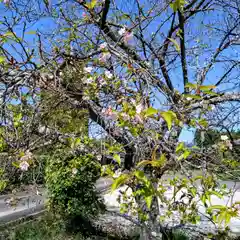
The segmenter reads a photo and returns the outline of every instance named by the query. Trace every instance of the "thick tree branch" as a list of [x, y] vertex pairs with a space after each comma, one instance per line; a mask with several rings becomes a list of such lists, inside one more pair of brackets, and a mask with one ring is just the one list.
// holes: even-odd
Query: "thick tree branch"
[[183, 75], [183, 79], [185, 92], [188, 92], [188, 89], [185, 87], [188, 82], [188, 73], [187, 68], [186, 55], [185, 38], [185, 34], [184, 23], [185, 21], [183, 13], [179, 10], [178, 11], [179, 22], [180, 32], [180, 40], [181, 58], [182, 69]]

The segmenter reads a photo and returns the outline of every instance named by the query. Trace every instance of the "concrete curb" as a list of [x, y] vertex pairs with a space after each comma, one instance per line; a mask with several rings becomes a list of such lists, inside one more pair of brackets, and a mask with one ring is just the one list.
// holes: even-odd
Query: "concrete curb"
[[18, 225], [22, 223], [26, 223], [36, 219], [37, 218], [43, 215], [46, 211], [46, 209], [44, 209], [37, 212], [33, 213], [32, 213], [26, 216], [22, 217], [19, 218], [11, 221], [0, 224], [0, 231], [4, 231], [6, 228], [13, 227], [16, 225]]

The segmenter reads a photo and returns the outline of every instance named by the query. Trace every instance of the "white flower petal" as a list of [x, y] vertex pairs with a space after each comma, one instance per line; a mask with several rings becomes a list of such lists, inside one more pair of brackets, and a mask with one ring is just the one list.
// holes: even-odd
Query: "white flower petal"
[[105, 71], [105, 76], [109, 79], [113, 77], [113, 74], [109, 71]]
[[119, 35], [122, 36], [126, 33], [126, 28], [121, 28], [118, 32]]
[[78, 170], [75, 168], [72, 169], [72, 174], [75, 175], [78, 173]]
[[84, 71], [87, 73], [91, 73], [91, 72], [93, 69], [93, 67], [84, 67]]
[[29, 163], [27, 161], [23, 161], [19, 164], [19, 168], [23, 171], [27, 171], [29, 167]]
[[225, 141], [228, 140], [228, 136], [226, 135], [221, 135], [221, 140]]

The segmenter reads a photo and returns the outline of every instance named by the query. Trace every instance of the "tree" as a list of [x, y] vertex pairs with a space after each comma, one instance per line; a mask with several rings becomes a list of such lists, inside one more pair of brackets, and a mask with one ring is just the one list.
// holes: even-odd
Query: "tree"
[[[214, 172], [217, 165], [225, 165], [214, 151], [196, 153], [177, 140], [185, 126], [206, 130], [209, 126], [220, 123], [225, 126], [238, 126], [240, 94], [233, 90], [239, 87], [238, 74], [239, 62], [237, 52], [240, 43], [239, 28], [239, 4], [237, 0], [226, 3], [221, 0], [162, 1], [136, 0], [115, 2], [110, 0], [100, 1], [52, 1], [36, 1], [24, 1], [9, 1], [6, 10], [9, 15], [2, 19], [2, 43], [1, 47], [2, 63], [1, 79], [2, 83], [2, 120], [8, 128], [13, 120], [13, 110], [7, 107], [12, 104], [14, 98], [20, 100], [24, 88], [28, 92], [30, 112], [28, 120], [34, 119], [34, 124], [27, 127], [27, 121], [20, 115], [17, 122], [22, 121], [23, 129], [28, 129], [29, 140], [24, 139], [22, 144], [15, 144], [18, 139], [11, 137], [7, 138], [3, 135], [5, 142], [12, 148], [34, 149], [42, 145], [34, 145], [32, 129], [36, 129], [33, 134], [42, 136], [42, 106], [47, 107], [47, 112], [52, 113], [53, 109], [47, 102], [41, 101], [40, 93], [45, 89], [66, 106], [76, 110], [87, 110], [89, 118], [109, 135], [116, 143], [106, 149], [120, 163], [119, 153], [124, 153], [124, 169], [129, 171], [120, 176], [114, 183], [114, 188], [126, 182], [135, 194], [131, 207], [136, 211], [141, 224], [147, 232], [148, 239], [152, 238], [151, 231], [164, 233], [162, 219], [159, 224], [158, 198], [167, 190], [162, 184], [162, 193], [158, 187], [159, 181], [166, 172], [179, 171], [188, 178], [174, 180], [169, 184], [179, 191], [186, 188], [190, 197], [189, 204], [177, 204], [162, 198], [163, 202], [167, 204], [169, 217], [172, 210], [180, 212], [181, 223], [191, 222], [196, 223], [199, 219], [196, 202], [193, 197], [198, 196], [206, 206], [206, 214], [220, 223], [225, 219], [227, 224], [230, 218], [237, 214], [236, 205], [232, 208], [216, 209], [209, 207], [207, 201], [212, 194], [223, 194], [222, 190], [217, 190], [214, 178], [209, 172]], [[44, 145], [59, 141], [63, 142], [70, 138], [74, 140], [80, 136], [77, 132], [69, 134], [46, 126], [44, 133]], [[200, 178], [204, 191], [198, 194], [196, 181], [186, 167], [191, 164], [196, 157], [201, 163], [203, 174]], [[37, 29], [36, 35], [38, 43], [38, 49], [30, 47], [32, 42], [26, 29], [34, 23], [41, 23], [47, 15], [49, 27], [43, 30]], [[229, 142], [221, 141], [218, 146], [222, 152], [231, 147]], [[22, 26], [21, 35], [15, 30], [18, 26]], [[23, 101], [16, 105], [22, 112]], [[20, 132], [15, 126], [10, 132]], [[138, 206], [135, 210], [134, 201]]]

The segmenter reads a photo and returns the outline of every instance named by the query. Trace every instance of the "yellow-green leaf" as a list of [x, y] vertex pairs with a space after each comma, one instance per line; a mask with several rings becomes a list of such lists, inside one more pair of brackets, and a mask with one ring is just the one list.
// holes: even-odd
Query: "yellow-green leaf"
[[186, 88], [195, 89], [197, 88], [197, 84], [190, 83], [186, 83], [185, 86]]
[[6, 32], [4, 35], [4, 37], [10, 36], [14, 36], [15, 35], [11, 32]]
[[156, 161], [159, 166], [163, 166], [166, 162], [167, 159], [166, 158], [165, 154], [162, 154], [159, 160], [157, 161]]
[[151, 107], [147, 109], [145, 113], [145, 115], [146, 117], [151, 116], [159, 112], [158, 111], [158, 110], [154, 108]]
[[0, 63], [4, 63], [5, 62], [5, 58], [2, 56], [0, 56]]
[[184, 142], [180, 142], [177, 147], [176, 149], [176, 153], [178, 153], [182, 150], [184, 149]]
[[175, 12], [178, 10], [182, 11], [185, 3], [185, 0], [175, 0], [175, 2], [171, 3], [170, 2], [170, 6], [173, 10]]
[[201, 96], [197, 95], [187, 94], [182, 95], [186, 98], [199, 99], [201, 99]]
[[145, 176], [143, 171], [137, 170], [134, 172], [134, 175], [139, 179], [143, 179]]
[[199, 89], [203, 91], [208, 91], [217, 87], [214, 85], [207, 85], [205, 86], [200, 86]]
[[153, 196], [152, 195], [145, 197], [146, 204], [149, 210], [151, 207]]
[[207, 94], [215, 96], [218, 96], [219, 94], [215, 92], [206, 90], [204, 90], [204, 93]]
[[168, 38], [173, 44], [177, 52], [180, 53], [180, 47], [177, 41], [176, 40], [172, 38]]
[[213, 210], [225, 210], [226, 208], [226, 206], [222, 205], [213, 205], [208, 208], [208, 209]]
[[148, 160], [144, 160], [140, 162], [137, 164], [137, 167], [145, 166], [149, 164], [152, 164], [153, 161]]
[[113, 157], [116, 162], [120, 165], [121, 163], [121, 159], [119, 155], [118, 154], [114, 154], [114, 156]]
[[120, 175], [119, 177], [115, 179], [111, 187], [112, 192], [113, 191], [120, 187], [122, 185], [128, 180], [129, 176], [130, 175], [124, 174]]
[[169, 130], [171, 129], [173, 121], [176, 119], [176, 114], [173, 112], [169, 110], [170, 111], [162, 112], [161, 115], [163, 117], [167, 124]]
[[93, 9], [97, 3], [97, 0], [92, 0], [92, 1], [86, 4], [86, 5], [89, 9]]

